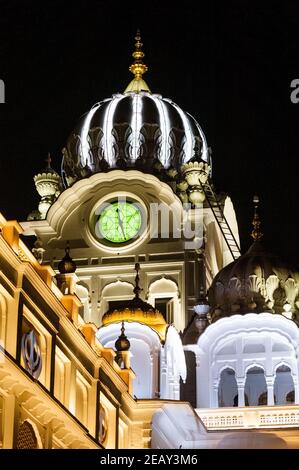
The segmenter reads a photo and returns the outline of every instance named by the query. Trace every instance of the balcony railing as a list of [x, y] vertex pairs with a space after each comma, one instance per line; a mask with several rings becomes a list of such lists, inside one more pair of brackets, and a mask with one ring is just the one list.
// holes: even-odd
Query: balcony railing
[[299, 427], [299, 405], [286, 405], [284, 406], [275, 406], [271, 407], [267, 406], [249, 407], [218, 408], [204, 409], [195, 409], [198, 415], [207, 429], [210, 430], [236, 429], [273, 428]]

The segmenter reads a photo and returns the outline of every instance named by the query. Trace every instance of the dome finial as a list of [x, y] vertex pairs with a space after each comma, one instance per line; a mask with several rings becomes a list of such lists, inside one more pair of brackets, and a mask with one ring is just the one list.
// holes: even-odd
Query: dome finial
[[135, 59], [133, 64], [129, 67], [129, 70], [135, 75], [135, 79], [137, 80], [141, 80], [142, 79], [142, 75], [148, 70], [148, 67], [144, 64], [142, 59], [143, 59], [145, 55], [143, 51], [141, 50], [143, 45], [141, 41], [140, 31], [138, 28], [137, 31], [135, 38], [136, 41], [135, 46], [135, 50], [132, 54], [133, 58]]
[[251, 235], [254, 241], [259, 241], [263, 236], [263, 234], [260, 229], [261, 222], [259, 216], [258, 211], [259, 203], [260, 201], [258, 196], [256, 195], [255, 194], [253, 198], [254, 208], [254, 217], [252, 222], [253, 228]]
[[139, 278], [140, 265], [141, 264], [137, 263], [135, 265], [136, 276], [135, 277], [135, 286], [133, 291], [135, 295], [135, 298], [139, 298], [139, 295], [142, 290], [139, 285], [140, 277]]
[[130, 342], [125, 334], [125, 330], [124, 321], [122, 321], [121, 324], [121, 333], [115, 343], [115, 347], [117, 352], [128, 351], [130, 347]]
[[148, 70], [148, 67], [143, 63], [143, 59], [145, 55], [142, 49], [143, 44], [141, 41], [140, 29], [137, 29], [135, 40], [136, 40], [135, 45], [135, 50], [132, 54], [134, 60], [133, 64], [130, 65], [129, 70], [134, 74], [134, 78], [126, 88], [125, 92], [140, 92], [141, 90], [145, 91], [150, 92], [150, 90], [148, 86], [142, 77], [144, 73]]

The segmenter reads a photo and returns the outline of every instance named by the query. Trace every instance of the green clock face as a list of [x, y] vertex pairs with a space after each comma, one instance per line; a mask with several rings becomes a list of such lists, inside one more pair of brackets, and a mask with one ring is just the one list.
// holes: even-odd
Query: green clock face
[[122, 243], [127, 242], [137, 236], [142, 224], [142, 218], [140, 209], [132, 202], [121, 202], [117, 201], [108, 204], [102, 211], [99, 216], [97, 223], [96, 231], [99, 231], [102, 238], [114, 243]]

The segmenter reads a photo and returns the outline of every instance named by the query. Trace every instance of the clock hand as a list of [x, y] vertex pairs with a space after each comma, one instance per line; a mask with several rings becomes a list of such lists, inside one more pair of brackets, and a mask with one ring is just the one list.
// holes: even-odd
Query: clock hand
[[119, 208], [116, 209], [116, 210], [118, 217], [118, 221], [119, 225], [121, 228], [122, 233], [124, 238], [126, 238], [124, 231], [123, 223], [120, 216]]

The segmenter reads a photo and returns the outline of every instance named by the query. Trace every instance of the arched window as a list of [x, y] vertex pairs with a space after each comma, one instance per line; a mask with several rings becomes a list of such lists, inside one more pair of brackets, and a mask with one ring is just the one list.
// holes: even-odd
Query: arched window
[[[103, 316], [108, 309], [114, 308], [118, 308], [120, 304], [123, 305], [123, 301], [130, 300], [135, 296], [133, 291], [134, 287], [131, 283], [124, 281], [118, 280], [108, 284], [103, 287], [100, 297], [99, 315], [101, 320]], [[97, 325], [98, 321], [95, 322]]]
[[230, 407], [234, 406], [234, 398], [237, 394], [238, 397], [238, 391], [237, 384], [235, 376], [235, 371], [231, 368], [225, 368], [221, 373], [219, 386], [218, 391], [218, 399], [219, 407]]
[[16, 440], [16, 449], [37, 449], [42, 448], [42, 444], [40, 436], [36, 426], [28, 420], [25, 420], [19, 427]]
[[[154, 330], [146, 325], [135, 322], [125, 322], [125, 333], [130, 342], [130, 361], [131, 367], [136, 376], [133, 382], [133, 394], [140, 398], [156, 398], [159, 388], [159, 356], [161, 348], [161, 344], [159, 336]], [[115, 323], [103, 327], [98, 330], [97, 337], [104, 347], [115, 349], [115, 340], [119, 337], [121, 325], [120, 323]]]
[[[292, 402], [294, 403], [294, 383], [290, 367], [283, 364], [276, 369], [276, 373], [274, 385], [274, 392], [276, 397], [275, 404], [280, 405], [286, 404]], [[290, 400], [291, 396], [289, 394], [293, 394], [293, 400]], [[287, 399], [288, 394], [289, 396], [289, 402]]]
[[263, 405], [265, 400], [267, 401], [267, 386], [264, 372], [263, 368], [258, 366], [254, 366], [247, 370], [245, 386], [245, 393], [248, 397], [248, 405], [251, 406]]
[[153, 305], [161, 312], [165, 319], [167, 323], [174, 323], [178, 329], [182, 329], [183, 325], [179, 324], [182, 320], [180, 315], [181, 311], [180, 304], [178, 288], [177, 284], [172, 280], [164, 277], [160, 277], [162, 278], [157, 279], [150, 284], [148, 294], [148, 302]]

